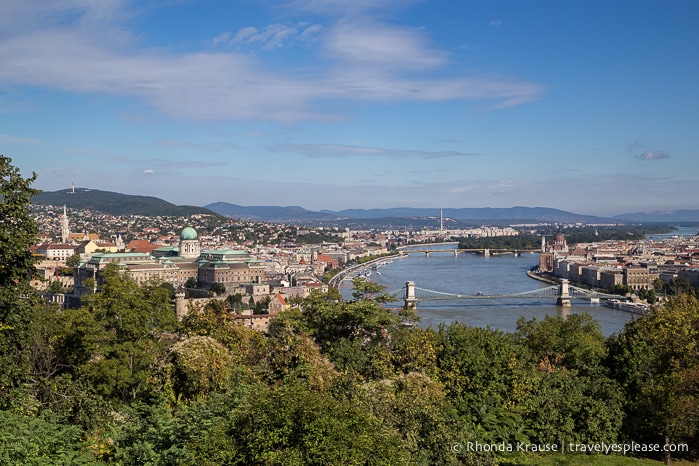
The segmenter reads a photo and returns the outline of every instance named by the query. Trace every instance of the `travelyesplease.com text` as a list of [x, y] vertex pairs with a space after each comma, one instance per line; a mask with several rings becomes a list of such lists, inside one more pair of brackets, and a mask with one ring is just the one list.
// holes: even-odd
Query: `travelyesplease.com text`
[[633, 442], [629, 443], [571, 443], [527, 443], [521, 442], [511, 443], [505, 442], [493, 443], [470, 441], [463, 444], [459, 443], [452, 444], [451, 448], [453, 452], [458, 453], [474, 452], [491, 453], [520, 452], [586, 453], [607, 454], [623, 454], [665, 452], [686, 452], [690, 449], [687, 444], [645, 444]]

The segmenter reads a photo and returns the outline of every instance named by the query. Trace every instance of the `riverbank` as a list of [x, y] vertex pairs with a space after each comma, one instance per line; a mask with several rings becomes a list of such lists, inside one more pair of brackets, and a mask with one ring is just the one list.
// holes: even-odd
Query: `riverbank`
[[527, 276], [532, 279], [550, 284], [555, 284], [558, 282], [554, 279], [550, 278], [541, 276], [530, 270], [527, 271]]
[[404, 258], [409, 256], [409, 254], [403, 251], [399, 251], [395, 254], [384, 255], [362, 263], [360, 264], [355, 264], [343, 269], [329, 280], [328, 285], [333, 288], [338, 288], [347, 275], [353, 274], [364, 270], [375, 264], [383, 261]]

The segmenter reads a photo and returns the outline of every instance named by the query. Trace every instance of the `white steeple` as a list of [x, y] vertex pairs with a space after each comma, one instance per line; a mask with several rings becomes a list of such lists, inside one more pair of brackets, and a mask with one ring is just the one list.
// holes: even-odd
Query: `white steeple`
[[68, 220], [66, 207], [64, 204], [63, 214], [61, 217], [61, 226], [62, 242], [65, 243], [67, 242], [70, 234], [69, 227], [69, 222]]

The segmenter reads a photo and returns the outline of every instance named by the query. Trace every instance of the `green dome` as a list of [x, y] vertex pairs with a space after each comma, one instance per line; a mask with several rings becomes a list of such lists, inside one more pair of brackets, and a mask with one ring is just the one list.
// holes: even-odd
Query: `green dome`
[[187, 227], [182, 230], [182, 231], [180, 235], [180, 240], [196, 240], [198, 236], [196, 230], [191, 227]]

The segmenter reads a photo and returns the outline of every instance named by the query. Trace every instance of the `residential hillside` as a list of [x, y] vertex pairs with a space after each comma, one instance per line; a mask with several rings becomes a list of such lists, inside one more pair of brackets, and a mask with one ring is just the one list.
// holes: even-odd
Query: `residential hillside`
[[33, 204], [64, 206], [72, 209], [91, 210], [113, 215], [136, 215], [155, 216], [159, 215], [178, 216], [187, 216], [197, 214], [216, 214], [210, 210], [196, 206], [179, 206], [155, 197], [124, 194], [93, 189], [77, 188], [73, 191], [69, 189], [50, 192], [43, 192], [31, 200]]

